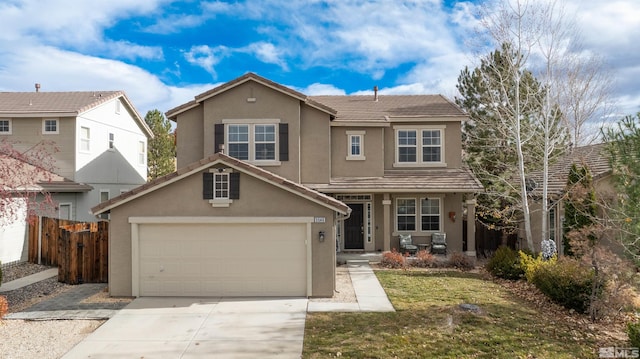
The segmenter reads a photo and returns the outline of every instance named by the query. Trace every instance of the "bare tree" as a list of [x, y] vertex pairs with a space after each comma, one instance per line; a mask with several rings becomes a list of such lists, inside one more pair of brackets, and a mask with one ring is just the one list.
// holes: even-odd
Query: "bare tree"
[[7, 140], [0, 140], [0, 227], [8, 225], [26, 215], [28, 217], [32, 215], [50, 211], [53, 207], [53, 202], [49, 193], [45, 192], [38, 184], [49, 182], [53, 179], [54, 162], [53, 153], [57, 151], [53, 143], [41, 142], [23, 151], [17, 149], [17, 145]]

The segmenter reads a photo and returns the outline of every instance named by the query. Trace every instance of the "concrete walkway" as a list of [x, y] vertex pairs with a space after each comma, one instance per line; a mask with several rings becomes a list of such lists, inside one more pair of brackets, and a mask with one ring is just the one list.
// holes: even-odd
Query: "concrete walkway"
[[387, 296], [370, 266], [368, 260], [347, 260], [347, 265], [358, 303], [315, 302], [310, 300], [307, 308], [308, 312], [393, 312], [395, 311]]
[[0, 293], [15, 290], [35, 283], [44, 280], [54, 277], [58, 277], [58, 268], [51, 268], [31, 275], [14, 280], [9, 282], [3, 283], [0, 287]]

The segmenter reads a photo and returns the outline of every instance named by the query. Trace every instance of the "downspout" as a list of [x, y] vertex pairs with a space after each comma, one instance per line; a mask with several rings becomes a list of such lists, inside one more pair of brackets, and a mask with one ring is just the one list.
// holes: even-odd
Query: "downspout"
[[[336, 219], [337, 221], [341, 221], [343, 222], [340, 228], [344, 229], [344, 221], [350, 218], [352, 211], [353, 210], [349, 207], [348, 206], [347, 214], [341, 217], [339, 213]], [[339, 243], [336, 243], [337, 247], [335, 252], [339, 252], [340, 247]], [[342, 238], [342, 236], [339, 237]]]

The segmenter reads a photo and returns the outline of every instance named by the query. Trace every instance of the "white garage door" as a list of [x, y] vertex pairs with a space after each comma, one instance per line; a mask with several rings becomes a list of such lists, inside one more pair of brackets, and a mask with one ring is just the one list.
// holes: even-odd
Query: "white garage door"
[[208, 223], [206, 224], [140, 224], [139, 229], [139, 292], [141, 296], [305, 296], [307, 287], [306, 244], [306, 223], [268, 223], [248, 224]]

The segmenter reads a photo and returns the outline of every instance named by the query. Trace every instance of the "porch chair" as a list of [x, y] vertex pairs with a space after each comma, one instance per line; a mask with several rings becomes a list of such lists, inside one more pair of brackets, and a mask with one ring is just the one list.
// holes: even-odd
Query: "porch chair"
[[401, 253], [409, 252], [409, 254], [414, 255], [417, 253], [418, 247], [412, 243], [412, 237], [409, 233], [405, 235], [401, 234], [399, 235], [400, 239], [400, 249]]
[[431, 253], [435, 254], [436, 253], [440, 253], [446, 255], [447, 250], [446, 233], [433, 233], [431, 237]]

